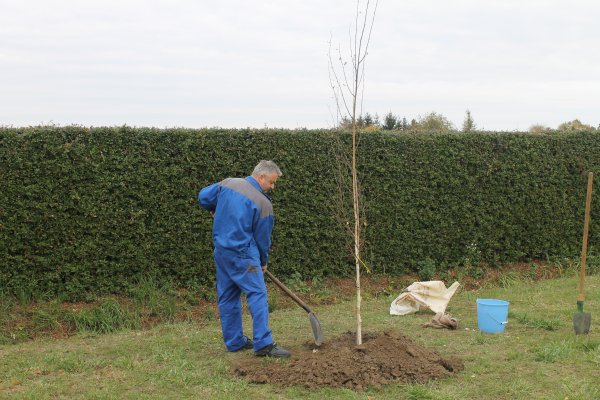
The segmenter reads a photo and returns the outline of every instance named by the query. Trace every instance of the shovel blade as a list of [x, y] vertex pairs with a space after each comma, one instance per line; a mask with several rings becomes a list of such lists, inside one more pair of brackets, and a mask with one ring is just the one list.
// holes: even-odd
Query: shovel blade
[[316, 345], [319, 346], [323, 343], [324, 339], [324, 337], [322, 329], [319, 321], [314, 313], [310, 312], [309, 314], [309, 318], [315, 342]]
[[591, 313], [584, 313], [578, 312], [573, 315], [573, 323], [576, 336], [582, 334], [586, 335], [589, 333], [591, 322]]

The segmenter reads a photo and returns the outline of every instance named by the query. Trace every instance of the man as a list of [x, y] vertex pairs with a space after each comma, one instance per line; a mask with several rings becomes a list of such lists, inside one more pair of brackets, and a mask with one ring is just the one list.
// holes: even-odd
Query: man
[[[265, 192], [274, 189], [276, 181], [282, 174], [277, 165], [271, 161], [261, 160], [249, 177], [243, 178], [229, 178], [205, 187], [199, 192], [198, 199], [201, 206], [213, 215], [213, 229], [214, 257], [216, 269], [218, 304], [224, 341], [228, 351], [237, 351], [253, 348], [256, 356], [290, 357], [290, 352], [274, 343], [271, 331], [268, 327], [268, 312], [267, 293], [263, 273], [267, 268], [272, 229], [274, 222], [272, 202]], [[246, 294], [246, 298], [253, 322], [253, 341], [243, 334], [241, 296], [242, 291]]]

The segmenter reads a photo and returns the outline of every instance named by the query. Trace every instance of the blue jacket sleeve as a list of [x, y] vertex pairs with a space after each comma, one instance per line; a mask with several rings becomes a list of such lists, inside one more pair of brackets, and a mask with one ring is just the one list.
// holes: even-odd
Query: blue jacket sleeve
[[262, 218], [259, 217], [255, 224], [254, 233], [254, 238], [258, 248], [260, 257], [261, 266], [267, 265], [271, 243], [271, 235], [274, 223], [274, 219], [272, 215]]
[[215, 183], [200, 190], [198, 197], [198, 201], [201, 207], [208, 211], [215, 211], [217, 204], [217, 200], [220, 189], [219, 183]]

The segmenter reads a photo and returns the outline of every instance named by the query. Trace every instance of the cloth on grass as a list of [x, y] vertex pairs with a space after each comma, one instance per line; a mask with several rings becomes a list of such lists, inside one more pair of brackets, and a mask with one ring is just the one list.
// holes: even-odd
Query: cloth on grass
[[445, 313], [438, 313], [430, 320], [432, 321], [421, 326], [425, 327], [429, 327], [439, 329], [445, 329], [456, 330], [458, 326], [458, 320], [449, 314]]
[[390, 307], [390, 315], [405, 315], [419, 311], [421, 309], [428, 309], [436, 313], [444, 313], [450, 300], [460, 285], [458, 282], [455, 282], [447, 289], [442, 281], [427, 281], [423, 282], [415, 282], [406, 288], [392, 303]]

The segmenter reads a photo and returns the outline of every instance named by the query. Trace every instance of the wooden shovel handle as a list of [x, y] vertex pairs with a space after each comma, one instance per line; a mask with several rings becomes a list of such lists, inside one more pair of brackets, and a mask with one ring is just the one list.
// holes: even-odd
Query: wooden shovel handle
[[587, 245], [588, 239], [588, 233], [590, 214], [592, 192], [593, 176], [593, 172], [589, 172], [588, 175], [587, 191], [585, 209], [583, 240], [581, 256], [580, 280], [579, 285], [579, 292], [578, 301], [584, 301], [584, 282], [586, 266]]
[[264, 273], [266, 275], [281, 289], [301, 307], [308, 313], [309, 313], [313, 312], [311, 310], [306, 303], [305, 303], [299, 298], [288, 288], [272, 274], [269, 270], [265, 270]]

